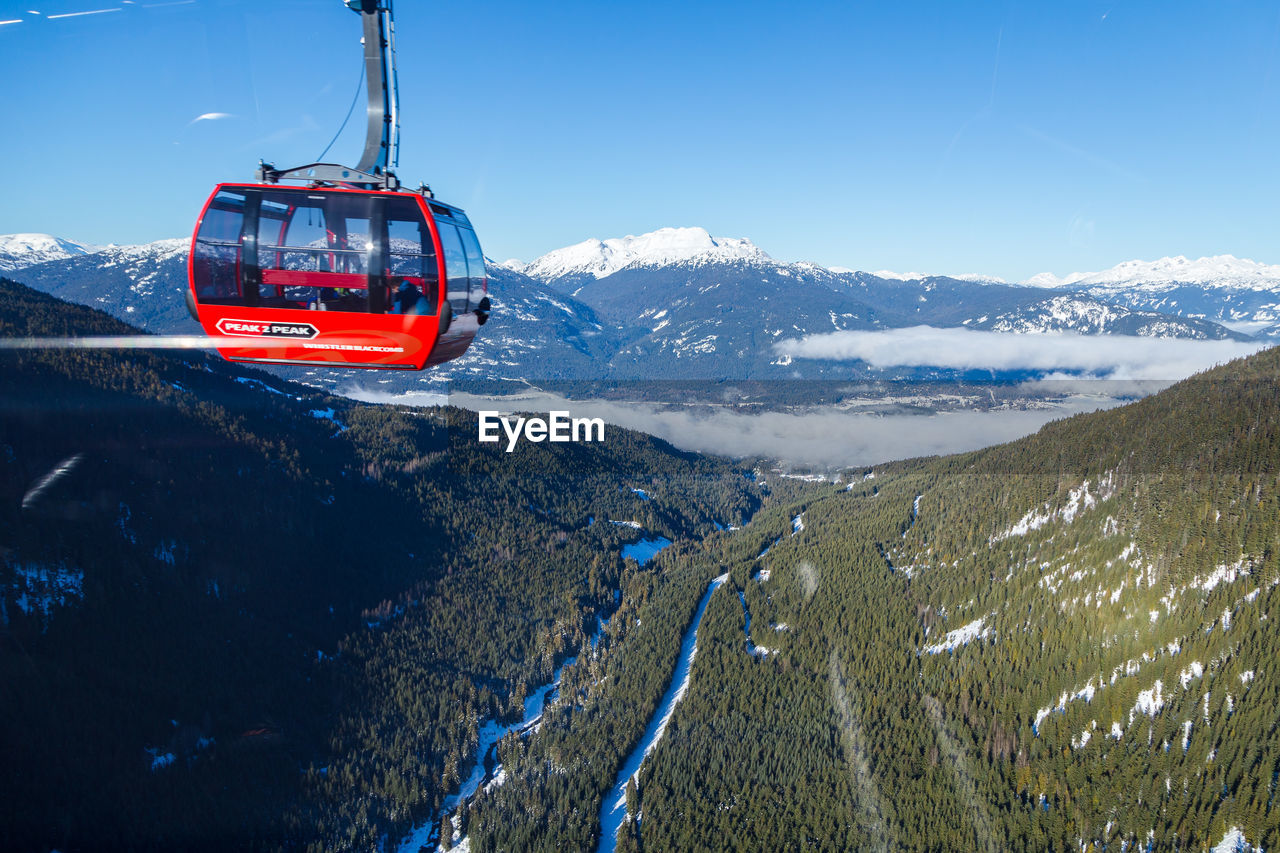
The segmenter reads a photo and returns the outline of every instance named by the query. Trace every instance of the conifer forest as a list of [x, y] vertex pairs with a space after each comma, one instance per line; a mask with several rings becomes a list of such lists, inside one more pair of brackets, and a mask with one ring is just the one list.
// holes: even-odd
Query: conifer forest
[[[952, 851], [1208, 850], [1235, 831], [1258, 849], [1280, 848], [1280, 629], [1280, 352], [1272, 350], [1210, 370], [1124, 407], [1058, 420], [1020, 441], [960, 455], [892, 461], [810, 480], [783, 476], [769, 461], [693, 454], [641, 433], [610, 426], [604, 443], [479, 444], [475, 412], [359, 403], [196, 352], [29, 350], [0, 351], [0, 762], [8, 781], [0, 801], [0, 848], [16, 850], [178, 849], [333, 850], [468, 849], [472, 851]], [[0, 336], [133, 334], [105, 315], [0, 280]], [[620, 773], [656, 718], [696, 627], [688, 684], [626, 788], [617, 838], [600, 837]], [[534, 694], [546, 698], [537, 719], [517, 726]], [[479, 757], [488, 730], [512, 727]], [[479, 766], [483, 783], [458, 796]]]

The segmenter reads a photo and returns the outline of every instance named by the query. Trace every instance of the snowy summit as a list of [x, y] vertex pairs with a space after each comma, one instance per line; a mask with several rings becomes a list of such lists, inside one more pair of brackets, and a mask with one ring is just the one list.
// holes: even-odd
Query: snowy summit
[[[882, 279], [908, 281], [919, 281], [928, 278], [949, 278], [957, 280], [976, 283], [1007, 284], [1005, 280], [996, 276], [977, 273], [943, 274], [942, 275], [917, 272], [908, 272], [902, 273], [889, 270], [879, 270], [868, 273], [871, 275]], [[837, 273], [854, 271], [843, 267], [831, 267], [830, 270]]]
[[0, 272], [9, 272], [49, 261], [58, 260], [88, 254], [97, 250], [93, 247], [41, 233], [21, 233], [0, 236]]
[[1091, 285], [1123, 284], [1128, 285], [1150, 285], [1191, 284], [1272, 291], [1280, 290], [1280, 265], [1268, 265], [1226, 254], [1192, 260], [1182, 256], [1166, 257], [1152, 262], [1137, 260], [1126, 261], [1104, 271], [1091, 273], [1076, 272], [1060, 278], [1052, 273], [1041, 273], [1023, 282], [1028, 285], [1044, 287], [1083, 287]]
[[526, 275], [545, 281], [571, 276], [588, 276], [599, 279], [632, 265], [657, 266], [692, 260], [717, 262], [745, 259], [769, 260], [769, 256], [749, 240], [741, 238], [716, 238], [700, 227], [675, 228], [667, 227], [646, 234], [601, 240], [593, 239], [553, 251], [536, 259], [522, 270]]

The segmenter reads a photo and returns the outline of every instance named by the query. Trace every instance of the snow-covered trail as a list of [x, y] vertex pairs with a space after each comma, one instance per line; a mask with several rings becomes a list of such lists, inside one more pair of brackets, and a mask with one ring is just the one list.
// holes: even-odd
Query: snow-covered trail
[[[555, 670], [551, 681], [530, 690], [525, 701], [523, 715], [519, 721], [504, 724], [492, 719], [486, 720], [478, 732], [478, 742], [473, 754], [472, 771], [458, 791], [446, 797], [440, 810], [433, 819], [414, 827], [397, 848], [400, 853], [417, 853], [423, 847], [431, 848], [438, 842], [437, 835], [443, 816], [454, 812], [460, 803], [468, 802], [481, 787], [491, 785], [498, 769], [495, 759], [496, 745], [511, 732], [524, 733], [539, 723], [546, 704], [552, 700], [558, 692], [563, 669], [576, 661], [576, 656], [567, 659]], [[653, 540], [644, 540], [622, 548], [622, 558], [631, 557], [642, 565], [647, 564], [662, 549], [672, 544], [670, 540], [660, 536]], [[596, 632], [589, 639], [589, 647], [594, 650], [612, 614], [608, 615], [598, 614]], [[639, 523], [614, 521], [610, 523], [640, 528]], [[621, 590], [614, 590], [615, 608]]]
[[435, 844], [441, 817], [454, 812], [459, 803], [469, 800], [481, 787], [491, 781], [496, 768], [491, 754], [501, 739], [513, 732], [524, 732], [539, 723], [545, 706], [558, 690], [564, 668], [574, 663], [577, 657], [570, 657], [555, 670], [552, 681], [531, 690], [525, 699], [523, 717], [515, 722], [504, 724], [492, 719], [486, 721], [479, 731], [472, 772], [457, 792], [448, 796], [435, 818], [415, 827], [397, 848], [402, 853], [417, 853], [424, 846], [430, 848]]
[[612, 853], [616, 848], [618, 831], [626, 817], [625, 791], [628, 780], [637, 775], [644, 760], [660, 741], [677, 705], [686, 693], [690, 683], [692, 662], [696, 653], [696, 634], [712, 593], [730, 577], [727, 573], [712, 580], [699, 603], [693, 620], [682, 639], [680, 655], [676, 669], [660, 704], [639, 743], [626, 760], [610, 792], [606, 793], [601, 809], [601, 834], [596, 853]]

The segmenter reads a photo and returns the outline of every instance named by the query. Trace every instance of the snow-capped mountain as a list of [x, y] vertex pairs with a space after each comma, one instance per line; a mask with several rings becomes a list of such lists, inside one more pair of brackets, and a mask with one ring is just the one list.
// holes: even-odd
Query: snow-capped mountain
[[22, 233], [20, 234], [0, 235], [0, 273], [7, 273], [49, 261], [81, 256], [98, 251], [95, 247], [41, 233]]
[[[941, 276], [917, 272], [910, 272], [902, 273], [889, 270], [879, 270], [868, 274], [880, 278], [890, 280], [910, 281], [944, 277], [960, 281], [988, 284], [1007, 284], [1007, 281], [999, 277], [976, 273], [949, 274]], [[830, 267], [832, 272], [856, 272], [853, 270], [842, 267]]]
[[1186, 318], [1204, 318], [1250, 334], [1280, 338], [1280, 265], [1267, 265], [1228, 254], [1191, 260], [1183, 256], [1169, 257], [1152, 262], [1128, 261], [1098, 273], [1075, 273], [1061, 278], [1045, 272], [1028, 280], [1029, 285], [1073, 290], [1113, 304], [1133, 309], [1174, 314]]
[[768, 260], [769, 256], [746, 238], [714, 238], [704, 229], [698, 227], [676, 228], [669, 227], [637, 236], [631, 235], [621, 238], [593, 239], [547, 253], [518, 271], [561, 289], [569, 289], [583, 281], [603, 278], [630, 266], [659, 267], [681, 262], [715, 263], [745, 259]]
[[27, 267], [10, 275], [23, 283], [66, 300], [101, 309], [148, 331], [160, 333], [191, 333], [198, 330], [185, 308], [184, 291], [187, 286], [187, 259], [190, 241], [186, 239], [167, 239], [143, 245], [108, 247], [93, 253], [53, 260]]
[[1027, 280], [1025, 284], [1044, 287], [1077, 287], [1093, 285], [1120, 285], [1131, 287], [1150, 285], [1157, 289], [1173, 284], [1195, 284], [1234, 288], [1249, 288], [1271, 291], [1280, 290], [1280, 265], [1268, 265], [1226, 254], [1192, 260], [1182, 256], [1167, 257], [1154, 261], [1130, 260], [1099, 272], [1086, 273], [1076, 272], [1061, 278], [1049, 272], [1041, 273]]
[[1210, 321], [1177, 317], [1112, 305], [1085, 294], [1065, 294], [1051, 290], [932, 277], [916, 280], [885, 279], [866, 273], [836, 273], [813, 264], [788, 264], [770, 260], [746, 259], [720, 263], [693, 260], [657, 267], [627, 267], [611, 275], [576, 286], [574, 294], [621, 334], [621, 346], [608, 364], [614, 375], [699, 377], [744, 376], [749, 378], [848, 375], [849, 364], [793, 363], [777, 358], [772, 349], [777, 341], [836, 331], [868, 331], [924, 325], [946, 328], [960, 326], [1013, 332], [1070, 331], [1082, 334], [1115, 334], [1198, 339], [1246, 338]]
[[1137, 311], [1073, 294], [1060, 294], [1032, 305], [992, 317], [983, 317], [961, 324], [969, 328], [988, 331], [1018, 333], [1074, 332], [1080, 334], [1115, 334], [1148, 337], [1172, 337], [1197, 340], [1221, 340], [1237, 336], [1224, 326], [1201, 319], [1176, 317], [1152, 311]]
[[[390, 392], [440, 389], [440, 381], [494, 381], [852, 377], [869, 370], [862, 364], [779, 359], [773, 347], [778, 341], [837, 331], [870, 331], [926, 325], [1012, 332], [1064, 331], [1200, 339], [1244, 338], [1201, 316], [1172, 316], [1180, 304], [1158, 309], [1122, 301], [1131, 291], [1053, 289], [998, 283], [979, 277], [892, 277], [775, 260], [748, 240], [712, 238], [704, 229], [672, 227], [636, 237], [591, 240], [545, 255], [531, 265], [489, 263], [493, 316], [464, 358], [419, 374], [374, 374], [318, 368], [277, 368], [277, 372], [330, 388], [353, 383]], [[152, 332], [186, 334], [198, 331], [185, 308], [187, 240], [168, 240], [142, 246], [111, 247], [93, 255], [65, 258], [28, 267], [13, 277], [40, 290], [107, 311]], [[1231, 293], [1206, 291], [1222, 309]]]

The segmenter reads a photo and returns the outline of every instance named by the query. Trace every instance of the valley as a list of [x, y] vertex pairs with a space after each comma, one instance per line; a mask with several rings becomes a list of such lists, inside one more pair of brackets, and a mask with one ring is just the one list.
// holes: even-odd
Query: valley
[[[756, 849], [762, 845], [824, 849], [1204, 849], [1265, 848], [1276, 837], [1274, 687], [1259, 689], [1275, 634], [1268, 627], [1275, 601], [1276, 458], [1275, 354], [1195, 378], [1129, 407], [1054, 424], [1028, 439], [974, 454], [875, 467], [872, 479], [812, 485], [788, 506], [764, 511], [713, 550], [728, 576], [707, 602], [687, 690], [626, 800], [640, 821], [624, 822], [618, 849]], [[505, 786], [477, 802], [469, 840], [471, 850], [574, 847], [563, 831], [545, 825], [540, 803], [554, 792], [557, 743], [595, 714], [589, 685], [580, 707], [561, 707], [528, 742], [508, 744]], [[746, 619], [758, 644], [762, 624], [773, 628], [768, 654], [751, 654]]]
[[[37, 352], [5, 353], [3, 571], [0, 588], [5, 637], [5, 766], [20, 769], [30, 783], [6, 804], [4, 846], [118, 844], [148, 847], [301, 843], [369, 845], [432, 816], [469, 773], [483, 720], [516, 718], [526, 696], [578, 651], [596, 617], [619, 607], [613, 592], [654, 573], [620, 557], [624, 547], [649, 537], [677, 542], [750, 517], [761, 489], [730, 464], [688, 457], [646, 437], [619, 431], [599, 445], [524, 446], [509, 455], [475, 441], [476, 417], [455, 409], [415, 411], [355, 404], [196, 355]], [[130, 332], [116, 321], [6, 283], [0, 293], [0, 322], [7, 337], [51, 329], [72, 335]], [[63, 812], [50, 792], [62, 789], [82, 805]], [[172, 821], [143, 818], [139, 809], [172, 814]]]
[[[1280, 810], [1272, 807], [1280, 740], [1273, 724], [1275, 555], [1280, 542], [1280, 413], [1275, 350], [1167, 386], [1130, 388], [1124, 405], [1024, 428], [1033, 434], [996, 447], [890, 462], [883, 456], [802, 467], [777, 464], [783, 444], [740, 461], [691, 453], [611, 423], [605, 442], [481, 444], [475, 414], [457, 407], [359, 402], [194, 353], [16, 350], [3, 353], [5, 498], [0, 610], [4, 617], [5, 761], [31, 781], [3, 820], [7, 847], [244, 844], [258, 848], [580, 850], [615, 849], [962, 849], [1201, 848], [1231, 839], [1265, 848], [1280, 842]], [[1045, 403], [1015, 384], [837, 383], [809, 385], [819, 406], [907, 419], [915, 409], [1041, 411]], [[133, 334], [105, 315], [3, 282], [0, 316], [4, 336]], [[812, 420], [804, 386], [739, 384], [714, 409]], [[708, 393], [667, 383], [652, 409], [681, 413]], [[540, 410], [528, 395], [507, 401], [515, 410]], [[62, 789], [80, 804], [49, 812]], [[1058, 404], [1081, 389], [1055, 388]]]

